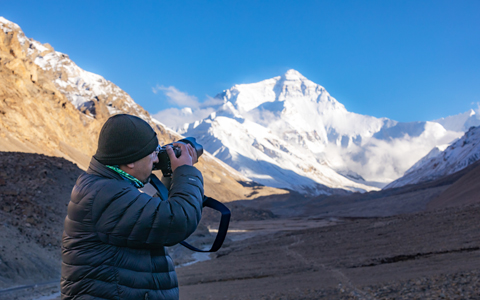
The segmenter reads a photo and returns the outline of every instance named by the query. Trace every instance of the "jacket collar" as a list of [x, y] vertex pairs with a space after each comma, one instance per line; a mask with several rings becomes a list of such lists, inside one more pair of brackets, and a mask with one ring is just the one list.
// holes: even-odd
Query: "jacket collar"
[[92, 157], [90, 164], [86, 172], [89, 174], [97, 175], [100, 176], [113, 179], [124, 180], [122, 176], [116, 172], [108, 168], [97, 160], [95, 157]]

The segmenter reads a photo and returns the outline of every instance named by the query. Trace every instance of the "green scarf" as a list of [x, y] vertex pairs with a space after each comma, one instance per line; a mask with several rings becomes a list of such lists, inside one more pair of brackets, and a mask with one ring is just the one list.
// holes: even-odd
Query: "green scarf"
[[145, 184], [133, 176], [120, 169], [117, 165], [113, 166], [107, 165], [105, 166], [107, 167], [121, 175], [123, 178], [127, 180], [137, 188], [143, 188]]

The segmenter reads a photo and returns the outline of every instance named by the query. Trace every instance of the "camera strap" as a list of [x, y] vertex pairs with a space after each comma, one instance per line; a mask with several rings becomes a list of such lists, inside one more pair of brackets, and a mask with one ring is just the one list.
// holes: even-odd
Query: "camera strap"
[[220, 249], [225, 239], [228, 230], [231, 213], [229, 209], [222, 203], [210, 197], [204, 196], [204, 200], [203, 205], [204, 207], [208, 207], [218, 211], [222, 214], [219, 226], [217, 235], [212, 246], [210, 250], [201, 250], [195, 247], [184, 241], [183, 240], [180, 244], [191, 250], [198, 252], [215, 252]]
[[[203, 201], [203, 207], [207, 207], [219, 211], [221, 214], [221, 218], [218, 230], [217, 235], [212, 246], [210, 250], [202, 250], [195, 247], [184, 241], [180, 242], [180, 244], [189, 249], [193, 251], [200, 252], [215, 252], [220, 249], [225, 239], [228, 230], [231, 213], [229, 209], [222, 203], [210, 197], [204, 196]], [[168, 191], [164, 184], [158, 179], [158, 177], [153, 174], [150, 177], [150, 182], [156, 189], [159, 193], [164, 195]]]

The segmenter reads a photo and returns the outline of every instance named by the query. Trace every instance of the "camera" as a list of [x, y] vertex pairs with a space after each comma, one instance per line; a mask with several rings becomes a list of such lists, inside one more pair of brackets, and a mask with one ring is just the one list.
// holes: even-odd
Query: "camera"
[[[161, 147], [158, 154], [158, 158], [159, 162], [153, 165], [153, 170], [161, 170], [164, 177], [170, 177], [173, 172], [171, 167], [171, 163], [169, 157], [167, 153], [166, 146], [171, 145], [177, 159], [181, 154], [181, 147], [175, 146], [171, 143]], [[197, 154], [198, 159], [203, 153], [203, 146], [197, 143], [195, 138], [191, 137], [187, 137], [176, 142], [181, 143], [190, 144], [195, 150]]]

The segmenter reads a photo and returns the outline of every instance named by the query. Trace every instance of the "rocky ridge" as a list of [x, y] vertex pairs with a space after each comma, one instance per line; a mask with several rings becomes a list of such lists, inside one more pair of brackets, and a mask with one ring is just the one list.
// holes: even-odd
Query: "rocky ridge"
[[19, 27], [9, 23], [7, 27], [2, 19], [0, 25], [3, 29], [0, 33], [0, 114], [0, 150], [7, 151], [18, 151], [31, 152], [64, 157], [85, 167], [88, 162], [88, 155], [94, 152], [95, 139], [100, 125], [99, 121], [80, 113], [55, 86], [45, 72], [27, 57], [29, 46]]

